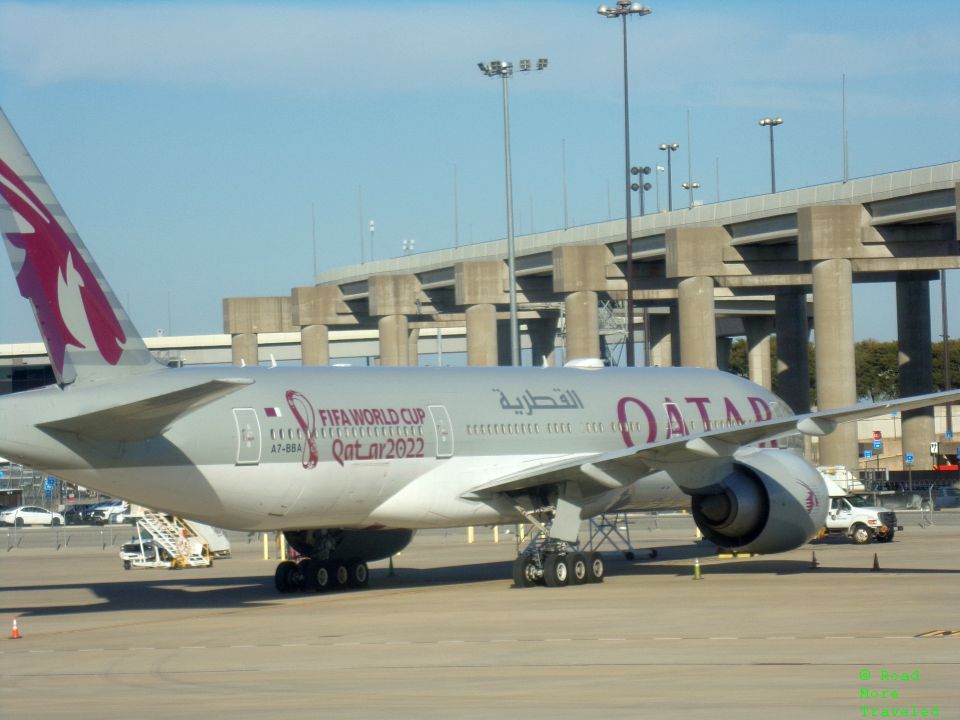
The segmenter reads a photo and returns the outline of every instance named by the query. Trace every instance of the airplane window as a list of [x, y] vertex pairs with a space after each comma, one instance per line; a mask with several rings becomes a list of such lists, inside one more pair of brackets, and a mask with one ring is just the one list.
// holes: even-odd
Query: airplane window
[[302, 432], [301, 428], [297, 428], [296, 433], [298, 441], [302, 439]]
[[573, 433], [573, 429], [572, 424], [568, 423], [566, 425], [566, 432], [569, 433]]
[[271, 440], [275, 440], [276, 439], [275, 434], [275, 430], [272, 428], [271, 427], [270, 434]]

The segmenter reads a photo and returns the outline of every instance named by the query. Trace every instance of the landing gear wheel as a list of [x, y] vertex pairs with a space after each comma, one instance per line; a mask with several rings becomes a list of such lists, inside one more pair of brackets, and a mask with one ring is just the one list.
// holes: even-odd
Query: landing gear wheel
[[585, 584], [588, 579], [588, 565], [586, 557], [583, 553], [575, 553], [569, 563], [570, 575], [570, 583], [576, 585]]
[[369, 572], [367, 564], [361, 561], [354, 561], [349, 564], [347, 568], [349, 573], [347, 583], [350, 587], [357, 588], [363, 588], [367, 586], [369, 581]]
[[587, 569], [587, 581], [591, 583], [599, 583], [603, 582], [605, 575], [605, 564], [602, 555], [598, 552], [591, 552], [588, 558]]
[[532, 558], [527, 556], [519, 556], [513, 563], [513, 578], [515, 587], [520, 588], [530, 587], [536, 584], [538, 579], [537, 565]]
[[560, 587], [565, 586], [569, 583], [570, 570], [568, 562], [568, 558], [566, 555], [552, 554], [548, 555], [544, 563], [544, 582], [549, 587]]
[[308, 559], [300, 563], [299, 568], [303, 577], [304, 589], [309, 591], [320, 592], [330, 589], [332, 581], [330, 569], [328, 564], [314, 559]]
[[863, 525], [857, 525], [853, 530], [851, 536], [855, 544], [868, 544], [873, 536], [872, 531], [867, 527]]
[[294, 578], [294, 574], [299, 574], [297, 564], [292, 561], [283, 561], [277, 567], [275, 574], [275, 586], [278, 592], [285, 594], [292, 593], [298, 588]]
[[331, 570], [328, 564], [324, 562], [315, 561], [313, 569], [312, 581], [316, 590], [322, 592], [331, 588], [332, 582]]
[[350, 578], [350, 572], [346, 564], [338, 561], [334, 561], [329, 566], [331, 573], [331, 589], [341, 589], [347, 586]]

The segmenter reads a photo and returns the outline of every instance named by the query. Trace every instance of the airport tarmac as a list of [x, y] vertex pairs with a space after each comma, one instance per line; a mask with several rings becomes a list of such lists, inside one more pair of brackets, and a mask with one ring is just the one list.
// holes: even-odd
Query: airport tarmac
[[[18, 620], [20, 640], [0, 639], [0, 716], [7, 718], [487, 718], [491, 717], [610, 718], [850, 718], [906, 715], [960, 718], [960, 512], [935, 512], [933, 526], [920, 527], [918, 513], [899, 513], [905, 529], [892, 544], [856, 545], [832, 538], [777, 556], [721, 560], [695, 541], [689, 517], [632, 518], [633, 545], [660, 548], [655, 560], [639, 549], [636, 562], [611, 552], [606, 583], [578, 587], [514, 589], [509, 577], [515, 546], [512, 534], [493, 544], [490, 530], [477, 528], [477, 543], [466, 545], [466, 530], [422, 532], [397, 559], [392, 577], [384, 562], [372, 565], [371, 587], [365, 591], [278, 596], [273, 587], [274, 561], [264, 561], [259, 540], [234, 533], [234, 557], [203, 570], [122, 570], [116, 545], [129, 539], [130, 529], [77, 528], [0, 531], [0, 621]], [[702, 580], [693, 580], [693, 560], [701, 557]], [[957, 631], [957, 637], [929, 637], [930, 632]]]

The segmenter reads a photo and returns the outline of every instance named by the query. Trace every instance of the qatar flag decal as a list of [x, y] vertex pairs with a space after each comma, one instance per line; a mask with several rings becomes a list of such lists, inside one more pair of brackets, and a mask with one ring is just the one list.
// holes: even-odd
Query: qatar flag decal
[[274, 418], [278, 418], [282, 417], [281, 413], [281, 409], [277, 407], [268, 407], [264, 408], [264, 412], [267, 417]]

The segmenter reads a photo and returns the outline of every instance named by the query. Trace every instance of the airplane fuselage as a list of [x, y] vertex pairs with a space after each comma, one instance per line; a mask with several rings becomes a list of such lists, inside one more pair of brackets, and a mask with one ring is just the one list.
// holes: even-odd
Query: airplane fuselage
[[[0, 399], [0, 454], [78, 483], [152, 507], [230, 528], [253, 530], [336, 527], [444, 527], [517, 521], [521, 516], [506, 498], [468, 499], [461, 496], [489, 480], [561, 460], [648, 444], [710, 429], [731, 428], [791, 413], [772, 393], [731, 374], [697, 369], [669, 369], [341, 368], [188, 368], [147, 373], [110, 387], [114, 397], [145, 397], [224, 376], [248, 378], [254, 383], [191, 413], [158, 437], [138, 441], [92, 440], [83, 433], [54, 432], [60, 449], [52, 454], [49, 432], [34, 427], [56, 419], [66, 396], [71, 407], [94, 411], [104, 401], [96, 383], [41, 389]], [[633, 503], [652, 508], [682, 506], [687, 500], [679, 487], [661, 472], [646, 476], [650, 493], [638, 482]], [[598, 496], [592, 510], [601, 511], [606, 500]]]

